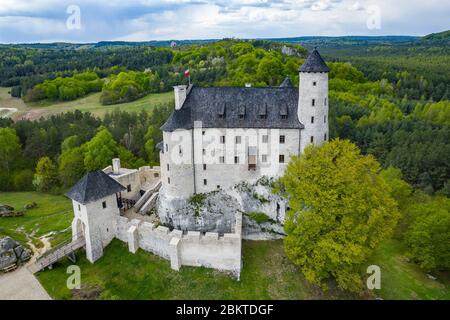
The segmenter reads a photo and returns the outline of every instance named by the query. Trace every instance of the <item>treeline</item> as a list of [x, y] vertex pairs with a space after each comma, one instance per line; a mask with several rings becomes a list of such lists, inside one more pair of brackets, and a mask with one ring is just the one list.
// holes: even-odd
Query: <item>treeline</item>
[[56, 100], [65, 101], [74, 100], [93, 92], [99, 92], [103, 89], [104, 81], [94, 72], [85, 72], [76, 74], [71, 77], [67, 77], [65, 78], [59, 77], [53, 80], [46, 80], [41, 84], [36, 85], [34, 88], [28, 90], [24, 97], [24, 101], [31, 102], [46, 99], [55, 101]]
[[409, 99], [431, 99], [435, 101], [448, 100], [450, 96], [450, 57], [448, 54], [448, 46], [431, 45], [411, 44], [406, 45], [366, 46], [354, 46], [342, 47], [338, 49], [331, 49], [327, 48], [323, 50], [328, 58], [337, 61], [343, 61], [350, 62], [365, 74], [368, 79], [374, 81], [382, 79], [386, 79], [393, 85], [397, 97], [402, 98], [406, 96]]
[[450, 196], [450, 129], [448, 117], [450, 106], [450, 101], [442, 101], [437, 103], [424, 101], [420, 102], [403, 99], [399, 100], [388, 93], [393, 91], [380, 82], [374, 83], [365, 87], [368, 91], [355, 94], [364, 87], [357, 83], [346, 82], [347, 92], [330, 91], [330, 130], [331, 136], [349, 139], [357, 144], [364, 153], [374, 155], [384, 167], [392, 166], [400, 169], [408, 183], [429, 193], [438, 192]]
[[14, 122], [8, 119], [0, 119], [0, 191], [18, 191], [37, 190], [45, 192], [58, 192], [71, 186], [88, 171], [101, 169], [109, 165], [113, 157], [120, 157], [125, 166], [133, 168], [149, 164], [153, 165], [158, 163], [159, 152], [155, 149], [156, 143], [162, 140], [162, 135], [159, 129], [169, 115], [173, 108], [172, 104], [162, 104], [154, 108], [150, 114], [144, 111], [137, 113], [130, 113], [123, 111], [115, 110], [105, 115], [104, 119], [97, 118], [88, 113], [83, 113], [79, 111], [65, 113], [36, 121], [22, 120]]
[[18, 48], [0, 47], [0, 86], [11, 87], [16, 87], [14, 91], [16, 94], [19, 92], [24, 95], [34, 86], [47, 80], [52, 80], [58, 77], [69, 77], [78, 72], [82, 72], [88, 69], [92, 70], [96, 69], [100, 72], [104, 72], [115, 66], [128, 70], [144, 71], [145, 69], [169, 63], [173, 55], [172, 50], [165, 48], [158, 48], [144, 46], [140, 47], [128, 47], [101, 49], [90, 49], [66, 50]]

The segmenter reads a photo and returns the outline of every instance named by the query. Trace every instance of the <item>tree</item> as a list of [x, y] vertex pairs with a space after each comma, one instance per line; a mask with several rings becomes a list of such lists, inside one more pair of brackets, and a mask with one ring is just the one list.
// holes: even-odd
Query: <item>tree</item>
[[304, 154], [298, 157], [293, 157], [280, 181], [289, 200], [291, 209], [287, 214], [285, 225], [286, 236], [284, 243], [286, 254], [300, 269], [307, 279], [313, 283], [326, 288], [325, 280], [334, 278], [341, 289], [356, 291], [362, 290], [361, 270], [367, 259], [380, 242], [390, 236], [397, 222], [399, 215], [396, 204], [390, 195], [386, 183], [379, 175], [380, 166], [372, 156], [363, 156], [355, 145], [345, 140], [335, 140], [320, 147], [311, 146], [305, 149]]
[[61, 182], [64, 187], [71, 187], [82, 177], [85, 172], [84, 159], [84, 155], [83, 151], [81, 147], [76, 147], [78, 148], [69, 149], [61, 154], [59, 161], [59, 166], [58, 171], [59, 177]]
[[33, 183], [37, 191], [43, 192], [47, 192], [57, 187], [59, 182], [58, 180], [57, 169], [55, 165], [52, 160], [48, 157], [43, 157], [38, 161], [34, 178]]
[[32, 185], [34, 175], [33, 171], [28, 169], [26, 169], [18, 172], [14, 174], [13, 180], [14, 190], [19, 191], [32, 191], [33, 189], [33, 183]]
[[75, 148], [81, 145], [81, 139], [76, 135], [68, 137], [62, 142], [61, 147], [61, 152], [65, 152]]
[[410, 208], [410, 214], [413, 220], [405, 234], [405, 241], [409, 248], [408, 255], [415, 261], [419, 263], [420, 267], [427, 271], [440, 270], [450, 270], [450, 252], [448, 245], [450, 242], [450, 200], [446, 197], [437, 197], [424, 203], [419, 203]]
[[412, 192], [412, 187], [408, 183], [403, 180], [402, 172], [398, 169], [391, 166], [386, 169], [381, 171], [380, 175], [385, 181], [388, 186], [392, 196], [397, 202], [401, 206], [405, 205], [409, 198]]
[[84, 145], [85, 151], [84, 160], [85, 170], [90, 171], [102, 169], [110, 164], [112, 160], [117, 153], [118, 150], [117, 143], [113, 138], [110, 132], [105, 128], [101, 127], [95, 136], [89, 141]]
[[0, 170], [4, 172], [5, 178], [5, 184], [2, 183], [0, 190], [8, 191], [9, 187], [9, 182], [11, 179], [11, 173], [20, 157], [21, 153], [21, 146], [17, 135], [15, 130], [10, 128], [0, 128]]

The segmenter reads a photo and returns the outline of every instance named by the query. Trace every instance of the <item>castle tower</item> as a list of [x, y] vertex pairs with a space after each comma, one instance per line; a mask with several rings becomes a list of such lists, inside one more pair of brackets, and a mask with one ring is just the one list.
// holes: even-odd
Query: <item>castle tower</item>
[[328, 74], [330, 70], [321, 56], [315, 48], [309, 55], [304, 63], [300, 68], [299, 100], [298, 111], [298, 117], [300, 122], [305, 126], [301, 131], [300, 152], [303, 153], [303, 151], [309, 144], [320, 145], [329, 139], [328, 119]]
[[119, 202], [117, 196], [120, 192], [126, 190], [122, 185], [102, 171], [96, 171], [86, 174], [66, 195], [73, 201], [74, 218], [72, 224], [72, 230], [73, 240], [83, 236], [86, 242], [85, 246], [87, 259], [92, 263], [99, 259], [103, 254], [103, 248], [107, 246], [115, 236], [117, 231], [117, 226], [116, 222], [120, 214]]

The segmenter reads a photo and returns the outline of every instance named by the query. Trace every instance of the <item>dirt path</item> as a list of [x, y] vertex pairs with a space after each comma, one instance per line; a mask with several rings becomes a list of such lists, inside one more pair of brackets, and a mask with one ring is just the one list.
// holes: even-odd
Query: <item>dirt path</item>
[[22, 267], [14, 271], [4, 274], [0, 274], [0, 300], [51, 300], [51, 298], [46, 291], [39, 282], [35, 276], [30, 273], [26, 267]]

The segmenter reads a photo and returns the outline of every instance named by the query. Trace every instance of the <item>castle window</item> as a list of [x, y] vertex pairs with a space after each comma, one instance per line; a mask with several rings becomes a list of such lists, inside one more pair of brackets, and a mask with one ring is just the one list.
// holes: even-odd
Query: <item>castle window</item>
[[284, 135], [280, 135], [280, 139], [279, 140], [280, 144], [284, 144], [285, 142], [285, 136]]
[[264, 143], [268, 143], [268, 135], [263, 135], [262, 138], [262, 142]]
[[203, 164], [203, 170], [206, 170], [207, 169], [207, 165], [205, 164]]
[[167, 171], [170, 171], [170, 166], [171, 165], [167, 164]]
[[327, 98], [325, 98], [324, 103], [325, 106], [327, 106]]
[[279, 163], [284, 163], [285, 161], [285, 156], [281, 154], [280, 156], [279, 154]]
[[222, 164], [225, 163], [225, 157], [224, 156], [220, 156], [219, 158], [219, 162]]
[[241, 144], [241, 136], [236, 136], [235, 139], [236, 144]]
[[314, 141], [314, 136], [311, 136], [310, 141], [312, 144]]
[[131, 185], [127, 185], [127, 192], [131, 192]]
[[220, 189], [222, 187], [219, 185], [217, 185], [217, 189]]
[[315, 99], [312, 99], [312, 106], [315, 106]]
[[234, 157], [234, 162], [235, 164], [239, 164], [239, 157], [237, 156]]
[[81, 211], [81, 207], [82, 206], [78, 205], [78, 210]]
[[262, 162], [265, 163], [267, 162], [267, 156], [268, 155], [264, 154], [262, 156]]
[[317, 82], [315, 80], [313, 83], [313, 86], [317, 86]]
[[281, 115], [281, 119], [285, 120], [286, 118], [287, 120], [287, 115]]
[[204, 131], [202, 131], [202, 135], [205, 135], [206, 132]]
[[169, 146], [168, 148], [168, 144], [166, 144], [166, 152], [168, 152]]
[[267, 119], [267, 115], [266, 114], [262, 114], [258, 116], [260, 117], [258, 118], [263, 119]]
[[206, 155], [206, 149], [203, 149], [202, 151], [203, 155]]
[[203, 179], [203, 183], [206, 187], [207, 183], [207, 179]]
[[314, 121], [314, 117], [311, 117], [311, 122], [313, 125]]
[[221, 144], [225, 144], [225, 136], [220, 136], [220, 142]]
[[103, 201], [102, 203], [102, 207], [105, 209], [107, 207], [106, 202], [107, 201]]
[[239, 117], [240, 119], [244, 119], [245, 115], [243, 114], [239, 114]]
[[182, 153], [182, 148], [183, 147], [179, 146], [179, 154], [182, 155], [183, 151]]
[[171, 180], [170, 182], [170, 178], [169, 176], [167, 182], [168, 180], [168, 184], [170, 184]]
[[327, 134], [325, 132], [324, 137], [324, 141], [327, 141]]
[[324, 123], [328, 122], [327, 121], [327, 117], [328, 116], [324, 115]]

